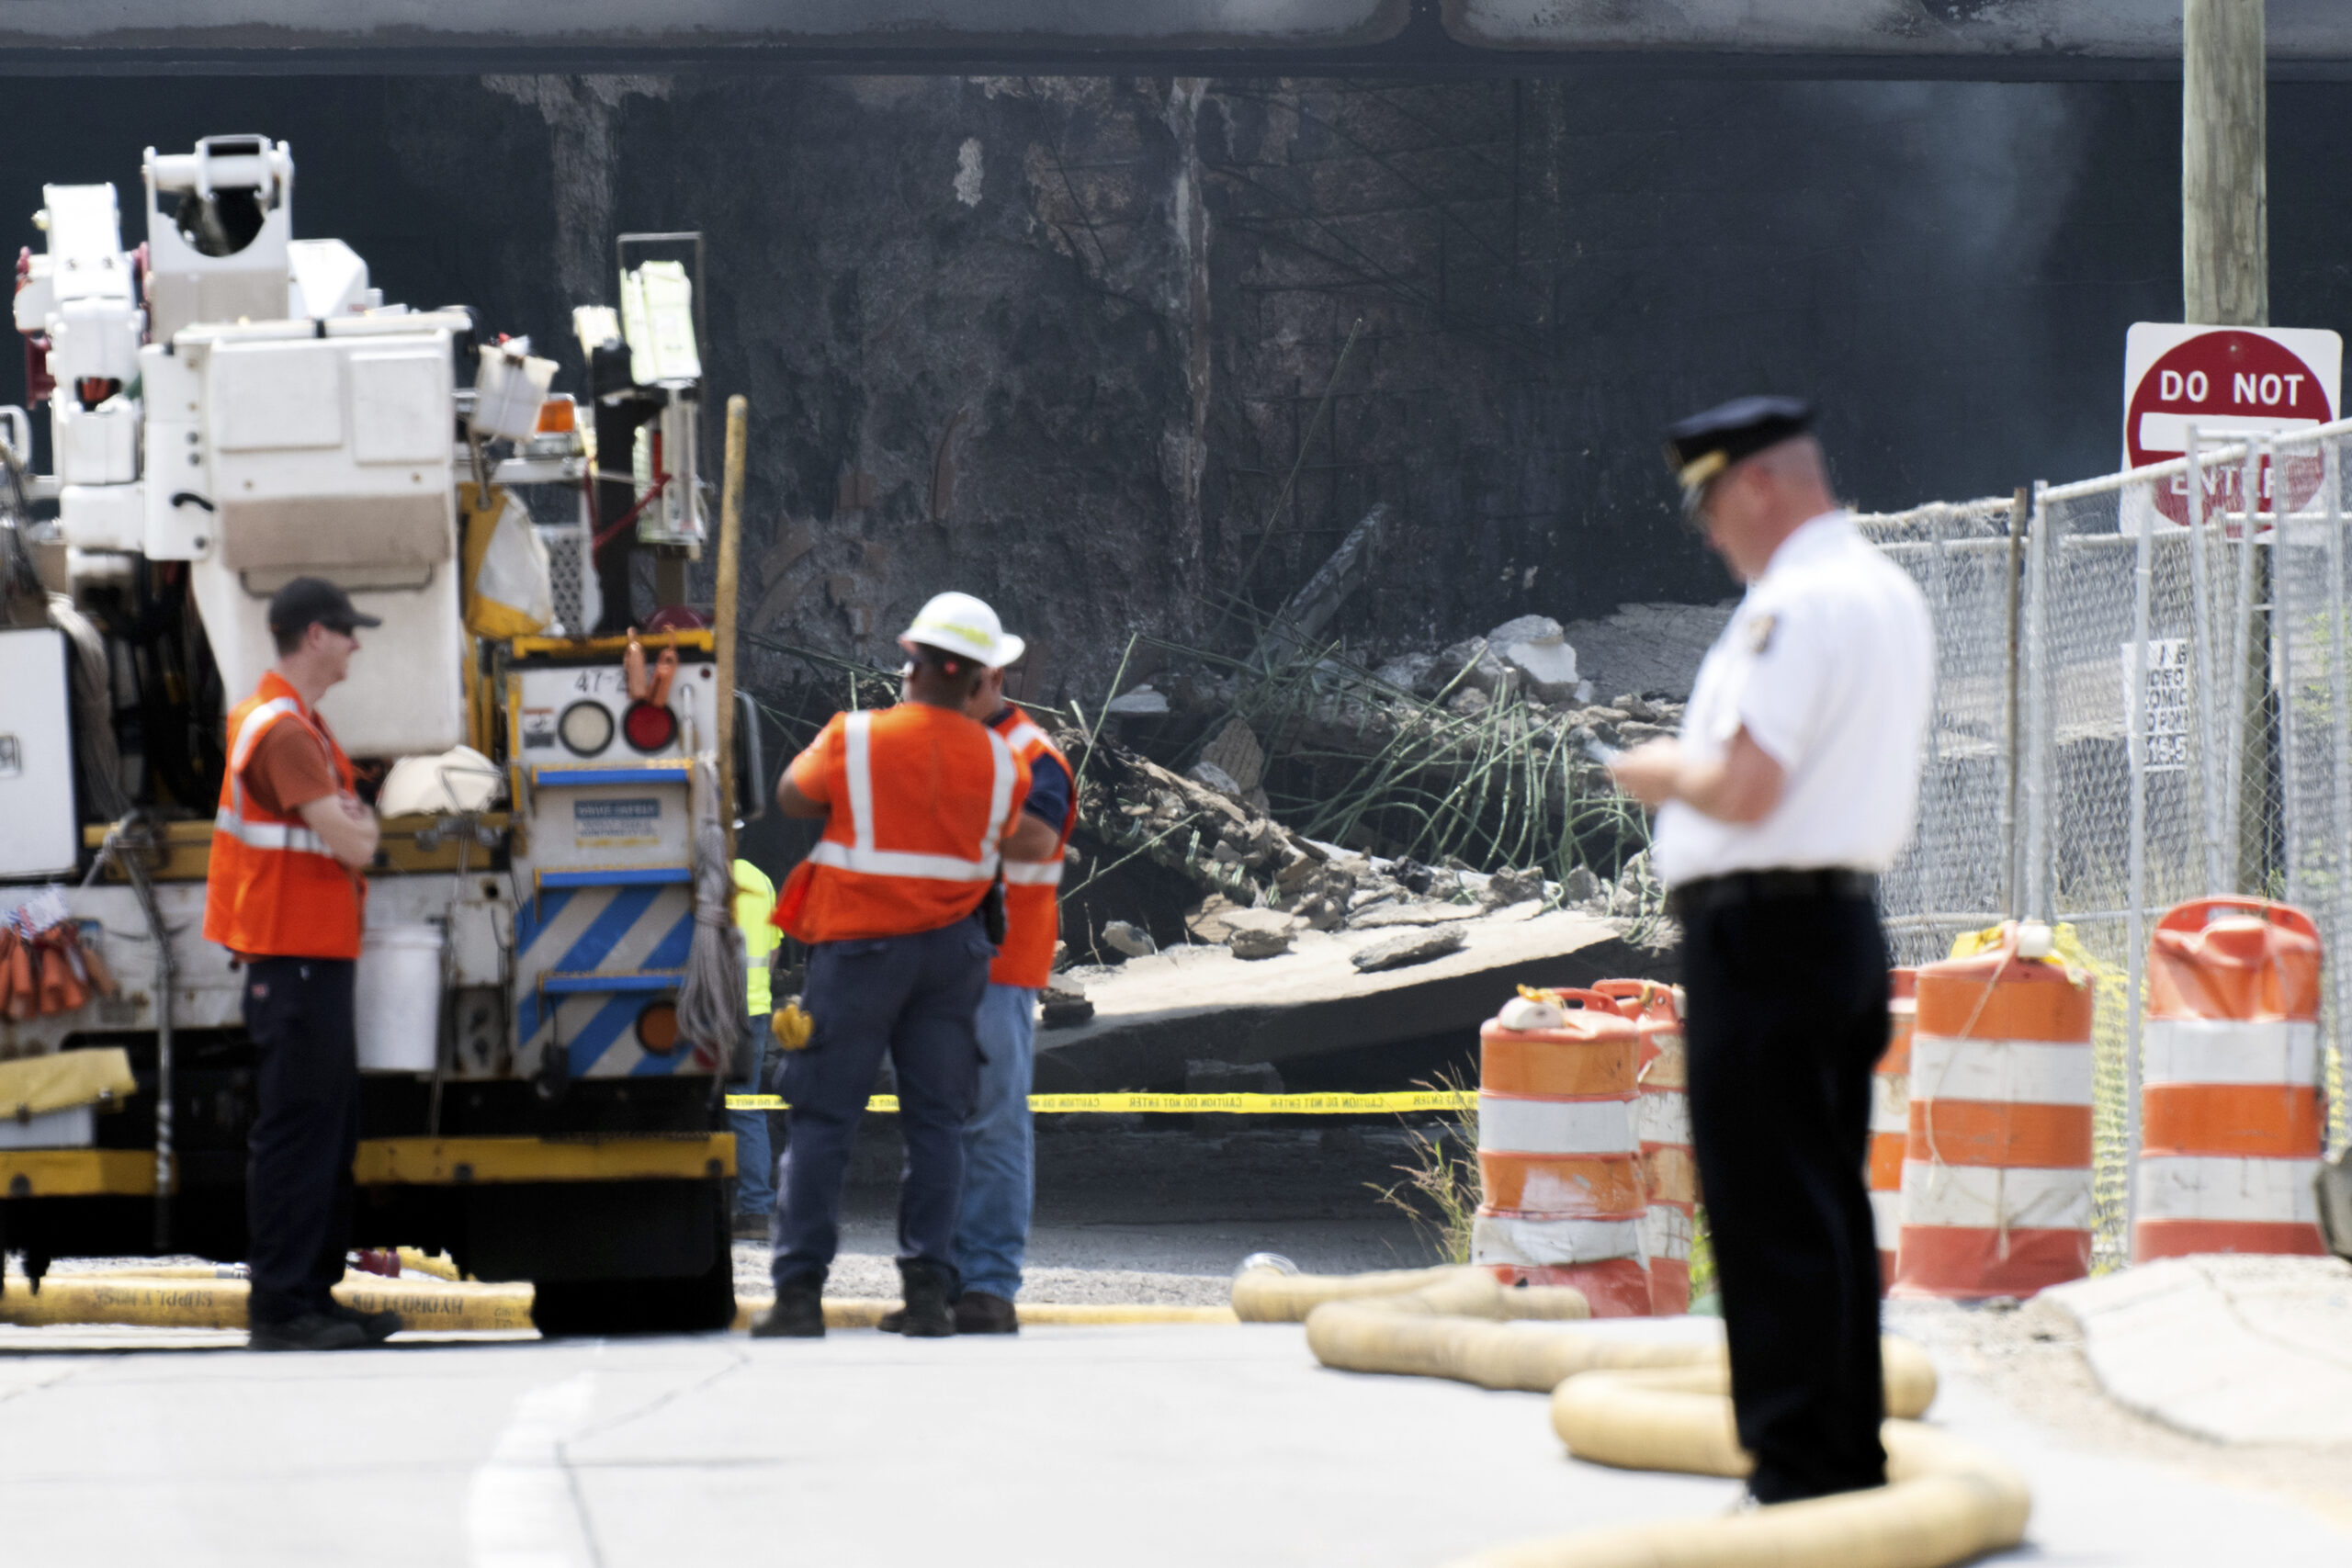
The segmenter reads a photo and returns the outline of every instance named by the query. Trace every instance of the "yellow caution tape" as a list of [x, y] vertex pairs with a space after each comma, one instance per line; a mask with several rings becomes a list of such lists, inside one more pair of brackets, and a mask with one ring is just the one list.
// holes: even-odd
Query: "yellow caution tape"
[[[1232, 1094], [1157, 1094], [1138, 1093], [1032, 1094], [1027, 1100], [1035, 1113], [1100, 1112], [1285, 1114], [1348, 1114], [1470, 1110], [1476, 1105], [1474, 1093], [1444, 1091], [1394, 1091], [1363, 1093]], [[728, 1110], [786, 1110], [789, 1102], [778, 1095], [729, 1093], [725, 1099]], [[897, 1096], [876, 1095], [868, 1099], [867, 1111], [894, 1115], [900, 1109]]]

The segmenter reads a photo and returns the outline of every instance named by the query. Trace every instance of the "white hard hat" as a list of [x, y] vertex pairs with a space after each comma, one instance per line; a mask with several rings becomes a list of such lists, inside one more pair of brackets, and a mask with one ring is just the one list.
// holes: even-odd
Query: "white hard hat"
[[897, 639], [903, 648], [922, 644], [967, 656], [991, 669], [1003, 668], [1018, 660], [1025, 650], [1024, 639], [1003, 632], [996, 611], [977, 597], [955, 591], [935, 595], [919, 612], [910, 626]]

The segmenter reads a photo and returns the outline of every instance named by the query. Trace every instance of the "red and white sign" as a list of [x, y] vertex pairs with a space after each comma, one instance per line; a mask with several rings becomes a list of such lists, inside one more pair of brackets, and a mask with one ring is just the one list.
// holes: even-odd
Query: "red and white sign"
[[[2283, 435], [2334, 421], [2340, 407], [2342, 340], [2335, 331], [2283, 328], [2229, 328], [2142, 322], [2128, 330], [2124, 387], [2124, 463], [2131, 468], [2178, 458], [2188, 450], [2187, 429], [2197, 426], [2200, 448], [2257, 435]], [[2317, 492], [2324, 468], [2318, 457], [2290, 457], [2279, 464], [2285, 494], [2278, 495], [2267, 462], [2257, 480], [2262, 510], [2300, 507]], [[2242, 467], [2234, 464], [2201, 471], [2208, 510], [2244, 511]], [[2157, 494], [2157, 508], [2168, 519], [2186, 525], [2190, 515], [2187, 478], [2181, 475]]]

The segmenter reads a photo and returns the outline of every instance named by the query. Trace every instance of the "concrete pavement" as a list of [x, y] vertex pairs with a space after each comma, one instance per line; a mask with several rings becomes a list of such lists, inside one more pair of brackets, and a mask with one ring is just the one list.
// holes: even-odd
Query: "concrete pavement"
[[[343, 1355], [258, 1357], [119, 1331], [0, 1331], [0, 1507], [11, 1552], [45, 1563], [467, 1563], [500, 1568], [605, 1568], [709, 1561], [820, 1564], [1053, 1563], [1435, 1564], [1478, 1545], [1618, 1522], [1704, 1516], [1728, 1506], [1736, 1487], [1721, 1481], [1607, 1471], [1564, 1458], [1540, 1397], [1319, 1370], [1294, 1325], [1034, 1330], [1014, 1340], [915, 1342], [850, 1331], [819, 1342], [754, 1342], [739, 1336], [632, 1341], [416, 1343]], [[2048, 1565], [2336, 1562], [2352, 1551], [2352, 1534], [2290, 1504], [2207, 1483], [2156, 1464], [2086, 1452], [1955, 1378], [1936, 1416], [2019, 1462], [2037, 1488], [2031, 1548], [2011, 1558]]]

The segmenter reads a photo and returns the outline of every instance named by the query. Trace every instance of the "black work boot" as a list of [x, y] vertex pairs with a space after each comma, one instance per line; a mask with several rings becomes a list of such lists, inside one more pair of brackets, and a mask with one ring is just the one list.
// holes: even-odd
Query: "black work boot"
[[311, 1313], [279, 1322], [253, 1325], [249, 1331], [249, 1348], [257, 1351], [312, 1351], [359, 1348], [370, 1343], [358, 1325], [322, 1314]]
[[990, 1292], [967, 1290], [955, 1303], [954, 1316], [958, 1335], [1016, 1334], [1020, 1331], [1017, 1310], [1012, 1301]]
[[801, 1275], [778, 1285], [773, 1305], [754, 1320], [751, 1331], [752, 1337], [822, 1337], [825, 1333], [821, 1292], [824, 1275]]
[[902, 1281], [903, 1304], [895, 1331], [910, 1337], [953, 1337], [956, 1332], [956, 1321], [949, 1302], [954, 1283], [951, 1271], [923, 1259], [900, 1259], [899, 1265]]
[[328, 1308], [327, 1315], [359, 1327], [369, 1345], [379, 1345], [405, 1326], [397, 1311], [367, 1312], [336, 1301]]

